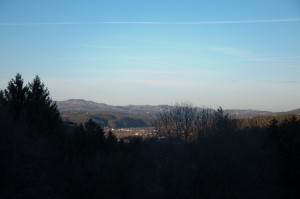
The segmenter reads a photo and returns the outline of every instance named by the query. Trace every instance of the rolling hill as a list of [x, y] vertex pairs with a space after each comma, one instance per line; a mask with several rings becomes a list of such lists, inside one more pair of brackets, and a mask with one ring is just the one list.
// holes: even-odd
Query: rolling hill
[[99, 123], [103, 126], [114, 128], [120, 128], [143, 127], [147, 127], [151, 125], [155, 118], [155, 114], [159, 112], [164, 106], [154, 106], [144, 105], [140, 106], [136, 105], [122, 106], [115, 106], [79, 99], [72, 99], [65, 101], [58, 101], [57, 104], [59, 109], [61, 113], [62, 118], [66, 121], [77, 123], [85, 122], [89, 119], [93, 119], [95, 121]]
[[[149, 105], [138, 105], [118, 106], [114, 106], [103, 103], [99, 103], [91, 101], [87, 101], [82, 99], [71, 99], [64, 101], [57, 101], [57, 105], [61, 113], [62, 118], [66, 121], [77, 123], [85, 122], [89, 119], [92, 119], [104, 126], [115, 128], [145, 127], [151, 126], [155, 119], [155, 115], [165, 107], [168, 105], [159, 105], [155, 106]], [[249, 109], [245, 110], [235, 109], [224, 110], [224, 112], [229, 114], [233, 118], [239, 119], [244, 118], [248, 118], [258, 116], [270, 116], [282, 114], [291, 114], [300, 115], [300, 109], [297, 109], [285, 112], [276, 112], [253, 110]]]

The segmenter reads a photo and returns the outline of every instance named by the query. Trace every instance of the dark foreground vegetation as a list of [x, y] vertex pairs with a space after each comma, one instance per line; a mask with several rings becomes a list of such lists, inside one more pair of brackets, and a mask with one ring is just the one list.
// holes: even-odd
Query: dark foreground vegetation
[[300, 170], [300, 120], [294, 116], [287, 116], [279, 118], [262, 118], [258, 121], [244, 120], [233, 120], [223, 113], [221, 108], [217, 111], [195, 109], [190, 105], [185, 103], [176, 105], [168, 109], [162, 110], [155, 124], [155, 128], [160, 137], [143, 140], [137, 137], [127, 140], [117, 140], [113, 133], [109, 132], [105, 134], [103, 128], [91, 120], [73, 128], [69, 128], [61, 121], [59, 112], [56, 105], [51, 99], [47, 90], [38, 77], [25, 87], [21, 75], [17, 74], [8, 84], [8, 88], [0, 92], [0, 198], [155, 198], [279, 198], [300, 198], [299, 186]]

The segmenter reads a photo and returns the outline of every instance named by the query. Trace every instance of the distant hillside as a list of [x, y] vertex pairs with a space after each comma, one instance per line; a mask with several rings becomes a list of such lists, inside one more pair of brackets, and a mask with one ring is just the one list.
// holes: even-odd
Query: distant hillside
[[152, 106], [150, 105], [136, 105], [120, 106], [116, 106], [108, 105], [103, 103], [99, 103], [91, 101], [81, 100], [83, 99], [69, 99], [71, 100], [61, 101], [57, 101], [57, 103], [58, 107], [61, 112], [68, 111], [94, 111], [98, 110], [109, 111], [126, 112], [131, 113], [158, 113], [165, 105]]
[[126, 106], [117, 106], [115, 107], [125, 111], [133, 113], [142, 113], [155, 114], [161, 111], [163, 107], [167, 106], [165, 105], [152, 106], [150, 105], [130, 105]]
[[241, 119], [242, 118], [249, 118], [257, 116], [261, 116], [276, 115], [276, 113], [267, 111], [263, 111], [248, 109], [249, 110], [232, 109], [227, 109], [229, 110], [225, 110], [223, 111], [231, 116], [231, 118]]
[[[103, 103], [99, 103], [80, 99], [71, 99], [64, 101], [58, 101], [57, 104], [62, 116], [64, 120], [70, 121], [75, 123], [79, 123], [84, 122], [91, 118], [103, 126], [107, 126], [113, 128], [145, 127], [151, 126], [156, 114], [168, 105], [159, 105], [155, 106], [149, 105], [139, 105], [117, 106], [108, 105]], [[252, 110], [229, 109], [223, 111], [229, 114], [231, 118], [241, 119], [242, 118], [249, 118], [257, 116], [269, 116], [285, 114], [291, 114], [300, 115], [300, 109], [293, 110], [279, 113], [266, 111]]]
[[232, 118], [240, 119], [245, 118], [250, 118], [258, 116], [268, 116], [285, 115], [300, 115], [300, 109], [297, 109], [285, 112], [277, 112], [263, 111], [248, 109], [249, 110], [231, 109], [227, 109], [229, 110], [224, 110], [224, 112], [229, 114], [231, 117]]
[[154, 106], [144, 105], [140, 106], [136, 105], [122, 106], [113, 106], [102, 103], [98, 103], [90, 101], [79, 99], [73, 99], [65, 101], [58, 101], [57, 104], [60, 111], [61, 115], [64, 120], [69, 121], [76, 123], [81, 123], [87, 121], [88, 119], [92, 119], [97, 122], [104, 126], [115, 128], [145, 127], [151, 126], [156, 114], [161, 110], [163, 106]]
[[119, 109], [116, 107], [102, 103], [92, 102], [94, 101], [88, 101], [80, 99], [69, 99], [71, 100], [63, 101], [57, 101], [57, 105], [58, 107], [61, 112], [68, 111], [91, 111], [100, 110], [113, 111], [111, 110], [118, 111], [122, 111], [122, 109]]
[[300, 109], [294, 109], [296, 110], [292, 110], [285, 113], [291, 114], [300, 115]]
[[152, 114], [136, 114], [132, 113], [116, 112], [112, 112], [100, 110], [96, 110], [98, 111], [65, 111], [61, 112], [61, 115], [64, 120], [69, 121], [76, 123], [81, 123], [87, 121], [88, 119], [92, 119], [98, 123], [105, 127], [116, 128], [120, 128], [141, 127], [147, 127], [151, 126], [151, 125], [154, 120], [154, 115]]

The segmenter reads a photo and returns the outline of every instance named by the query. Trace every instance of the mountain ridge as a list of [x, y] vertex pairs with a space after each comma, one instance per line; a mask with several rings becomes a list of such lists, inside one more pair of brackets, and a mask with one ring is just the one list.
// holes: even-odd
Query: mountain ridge
[[[151, 113], [157, 113], [163, 108], [169, 106], [167, 105], [134, 105], [132, 104], [124, 106], [119, 106], [109, 105], [105, 103], [101, 103], [88, 100], [80, 99], [68, 99], [70, 100], [58, 101], [56, 102], [58, 107], [61, 112], [68, 111], [95, 111], [99, 110], [114, 111], [126, 112]], [[300, 113], [300, 107], [299, 109], [295, 109], [287, 111], [279, 112], [266, 111], [251, 109], [226, 109], [223, 111], [233, 116], [235, 115], [239, 116], [244, 115], [254, 116], [261, 115], [266, 115], [289, 114], [294, 114], [299, 115]]]
[[100, 103], [81, 99], [68, 99], [70, 100], [60, 101], [56, 101], [58, 107], [61, 112], [68, 111], [95, 111], [99, 110], [112, 111], [128, 112], [149, 113], [157, 113], [164, 107], [168, 105], [137, 105], [117, 106], [109, 105], [104, 103]]
[[[151, 124], [155, 119], [156, 114], [158, 114], [163, 108], [169, 105], [138, 105], [116, 106], [80, 99], [70, 99], [63, 101], [56, 101], [59, 110], [60, 110], [62, 118], [67, 121], [78, 123], [84, 122], [89, 119], [92, 119], [104, 126], [115, 128], [144, 127], [151, 126]], [[258, 116], [271, 116], [287, 114], [291, 114], [300, 115], [300, 109], [297, 109], [284, 112], [278, 112], [264, 111], [249, 109], [225, 109], [224, 112], [234, 119], [252, 118]]]

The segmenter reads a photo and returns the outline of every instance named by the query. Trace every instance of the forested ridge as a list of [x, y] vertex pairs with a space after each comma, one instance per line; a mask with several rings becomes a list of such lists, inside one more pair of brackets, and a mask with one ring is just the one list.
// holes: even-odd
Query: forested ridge
[[289, 115], [274, 117], [258, 117], [244, 120], [232, 119], [225, 113], [221, 107], [217, 110], [195, 108], [192, 104], [185, 102], [165, 107], [157, 116], [153, 126], [158, 136], [147, 139], [136, 137], [126, 140], [118, 140], [111, 131], [106, 132], [101, 125], [92, 119], [71, 128], [63, 122], [56, 104], [51, 98], [48, 90], [37, 75], [32, 82], [25, 85], [21, 75], [17, 74], [8, 84], [6, 89], [0, 91], [0, 198], [156, 198], [288, 198], [300, 198], [300, 159], [300, 119], [293, 115]]
[[[162, 110], [167, 108], [172, 105], [136, 105], [120, 106], [116, 106], [79, 99], [70, 99], [65, 101], [57, 101], [57, 105], [60, 112], [61, 116], [64, 121], [72, 122], [78, 124], [86, 121], [90, 119], [100, 124], [105, 127], [114, 128], [125, 128], [148, 127], [152, 127], [154, 121], [156, 117]], [[231, 119], [239, 119], [240, 124], [247, 125], [247, 123], [251, 122], [251, 125], [260, 125], [260, 127], [266, 127], [271, 119], [274, 117], [278, 118], [280, 120], [284, 119], [293, 114], [300, 118], [300, 109], [283, 112], [279, 112], [261, 111], [249, 109], [226, 109], [222, 111], [229, 115]], [[203, 107], [195, 107], [199, 110], [203, 109]]]

